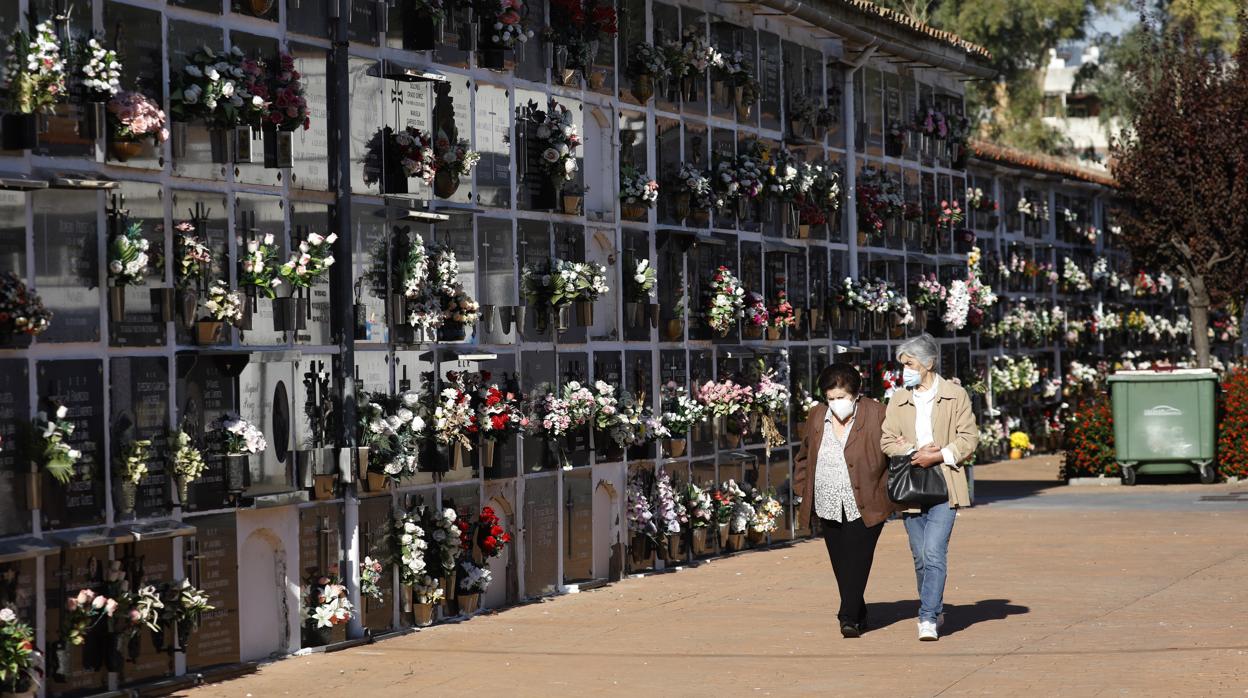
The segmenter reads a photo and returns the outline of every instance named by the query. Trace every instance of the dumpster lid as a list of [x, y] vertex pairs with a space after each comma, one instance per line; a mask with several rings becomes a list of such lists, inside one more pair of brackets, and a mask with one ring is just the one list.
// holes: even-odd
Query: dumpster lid
[[1211, 369], [1197, 369], [1149, 370], [1119, 370], [1109, 376], [1109, 382], [1139, 382], [1177, 380], [1217, 380], [1217, 374]]

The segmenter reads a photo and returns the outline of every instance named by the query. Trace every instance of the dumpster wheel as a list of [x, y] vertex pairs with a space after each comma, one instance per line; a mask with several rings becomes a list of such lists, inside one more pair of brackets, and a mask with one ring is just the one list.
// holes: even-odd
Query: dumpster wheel
[[1121, 469], [1122, 471], [1121, 477], [1123, 485], [1128, 486], [1134, 486], [1136, 483], [1136, 472], [1133, 466], [1124, 465]]
[[1217, 480], [1217, 472], [1213, 463], [1206, 463], [1199, 466], [1200, 482], [1203, 484], [1214, 484]]

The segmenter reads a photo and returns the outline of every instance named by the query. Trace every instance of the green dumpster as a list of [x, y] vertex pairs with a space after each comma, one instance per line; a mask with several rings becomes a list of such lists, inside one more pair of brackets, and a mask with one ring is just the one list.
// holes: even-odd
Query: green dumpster
[[1137, 473], [1154, 474], [1182, 474], [1197, 471], [1205, 484], [1215, 481], [1216, 407], [1217, 375], [1210, 369], [1184, 369], [1169, 371], [1120, 371], [1110, 376], [1116, 458], [1121, 468], [1124, 485], [1134, 485]]

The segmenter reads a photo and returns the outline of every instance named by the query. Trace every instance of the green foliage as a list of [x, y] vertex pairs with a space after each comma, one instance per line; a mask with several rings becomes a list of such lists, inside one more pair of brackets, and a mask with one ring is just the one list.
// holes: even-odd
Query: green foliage
[[1219, 470], [1224, 476], [1248, 477], [1248, 451], [1244, 448], [1248, 440], [1248, 369], [1238, 368], [1226, 373], [1223, 377], [1218, 431], [1217, 462]]
[[1066, 450], [1062, 470], [1063, 478], [1081, 477], [1117, 476], [1120, 472], [1115, 456], [1112, 409], [1107, 395], [1101, 394], [1084, 403], [1074, 411], [1067, 427]]

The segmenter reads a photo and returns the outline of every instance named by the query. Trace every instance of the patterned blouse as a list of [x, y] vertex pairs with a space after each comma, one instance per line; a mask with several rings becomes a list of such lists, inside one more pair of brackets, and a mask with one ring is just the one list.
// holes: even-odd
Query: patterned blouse
[[[816, 515], [822, 519], [840, 522], [850, 522], [859, 519], [861, 515], [857, 506], [844, 454], [844, 442], [836, 437], [833, 422], [834, 418], [829, 411], [825, 425], [815, 470], [814, 493], [814, 507]], [[853, 427], [853, 419], [846, 426], [845, 436], [846, 441]]]

